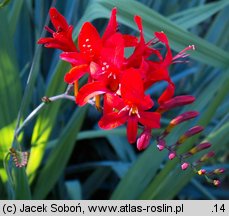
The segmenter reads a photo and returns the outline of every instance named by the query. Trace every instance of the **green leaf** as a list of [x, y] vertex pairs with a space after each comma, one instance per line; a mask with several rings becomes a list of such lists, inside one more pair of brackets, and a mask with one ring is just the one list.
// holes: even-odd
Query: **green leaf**
[[82, 187], [83, 193], [83, 197], [84, 199], [88, 199], [99, 187], [105, 180], [108, 176], [110, 174], [111, 170], [109, 167], [99, 167], [90, 175], [84, 183]]
[[176, 13], [169, 17], [172, 20], [178, 25], [183, 28], [186, 29], [187, 29], [196, 25], [207, 19], [216, 13], [224, 8], [228, 5], [229, 5], [229, 1], [225, 0], [227, 1], [221, 1], [209, 3], [193, 8], [188, 9], [184, 11]]
[[0, 2], [0, 9], [4, 7], [5, 6], [10, 3], [10, 0], [4, 0]]
[[2, 9], [0, 15], [0, 28], [5, 30], [0, 34], [1, 47], [0, 56], [0, 96], [1, 100], [0, 107], [0, 135], [1, 139], [0, 150], [0, 176], [3, 183], [6, 183], [7, 179], [6, 173], [3, 168], [3, 161], [5, 153], [8, 152], [13, 140], [15, 126], [17, 115], [18, 110], [21, 99], [22, 92], [17, 61], [12, 42], [13, 40], [12, 36], [10, 33], [10, 26], [9, 26], [6, 18], [7, 16], [7, 11], [4, 9]]
[[76, 180], [72, 180], [70, 181], [66, 181], [65, 183], [67, 191], [69, 198], [69, 199], [74, 200], [80, 200], [82, 199], [82, 195], [81, 186], [80, 182]]
[[31, 193], [28, 181], [28, 178], [26, 174], [25, 169], [24, 167], [20, 168], [13, 166], [12, 177], [13, 175], [13, 181], [15, 188], [15, 195], [14, 199], [19, 200], [31, 200]]
[[[49, 104], [48, 107], [41, 112], [38, 117], [34, 127], [33, 132], [31, 144], [32, 145], [31, 150], [30, 160], [29, 160], [27, 168], [27, 173], [29, 177], [29, 182], [31, 183], [34, 179], [36, 175], [36, 172], [40, 165], [43, 158], [43, 157], [46, 147], [48, 141], [53, 128], [55, 125], [56, 118], [58, 114], [59, 109], [61, 105], [62, 101], [57, 101]], [[56, 95], [59, 93], [63, 93], [64, 92], [65, 84], [59, 81], [63, 79], [64, 74], [67, 70], [67, 66], [68, 65], [63, 62], [62, 62], [58, 64], [53, 77], [48, 86], [46, 93], [47, 96], [51, 96]]]
[[44, 199], [53, 187], [61, 174], [62, 174], [74, 147], [75, 141], [75, 137], [79, 131], [83, 123], [86, 112], [86, 108], [84, 107], [82, 108], [78, 108], [76, 112], [75, 112], [60, 136], [56, 147], [50, 154], [45, 164], [38, 177], [33, 196], [34, 199]]

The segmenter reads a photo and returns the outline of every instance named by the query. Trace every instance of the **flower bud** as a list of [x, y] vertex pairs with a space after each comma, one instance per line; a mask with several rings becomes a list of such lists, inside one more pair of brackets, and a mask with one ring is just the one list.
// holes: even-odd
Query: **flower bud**
[[202, 175], [206, 174], [206, 170], [204, 169], [200, 169], [197, 173], [199, 174], [197, 175]]
[[157, 143], [157, 147], [159, 150], [160, 151], [161, 151], [165, 148], [166, 144], [164, 139], [159, 139]]
[[219, 186], [221, 184], [220, 180], [213, 180], [214, 187], [215, 186]]
[[185, 143], [184, 142], [185, 140], [190, 137], [199, 133], [205, 129], [201, 126], [195, 126], [189, 129], [189, 130], [185, 132], [185, 134], [181, 136], [177, 142], [177, 144]]
[[199, 160], [199, 162], [204, 162], [210, 158], [215, 156], [215, 154], [212, 150], [211, 152], [209, 152], [201, 157]]
[[210, 147], [211, 147], [211, 144], [207, 142], [206, 143], [202, 143], [192, 148], [188, 153], [193, 155], [194, 154]]
[[185, 170], [189, 167], [189, 163], [185, 162], [181, 165], [181, 169], [184, 170]]
[[159, 112], [163, 112], [177, 107], [186, 105], [194, 102], [195, 101], [195, 97], [194, 97], [190, 95], [185, 95], [181, 96], [177, 96], [169, 100], [168, 100], [162, 104], [160, 106], [158, 110]]
[[141, 134], [139, 138], [137, 140], [137, 146], [138, 150], [143, 150], [147, 148], [150, 142], [151, 138], [151, 129], [144, 129], [144, 130]]
[[225, 172], [225, 169], [221, 168], [217, 168], [219, 169], [216, 169], [212, 172], [215, 174], [221, 174]]
[[169, 155], [168, 156], [170, 160], [174, 159], [176, 157], [176, 153], [174, 152], [169, 152]]
[[171, 126], [175, 126], [183, 122], [191, 119], [194, 118], [200, 114], [196, 111], [189, 111], [187, 112], [186, 112], [177, 116], [177, 117], [173, 119], [170, 123]]

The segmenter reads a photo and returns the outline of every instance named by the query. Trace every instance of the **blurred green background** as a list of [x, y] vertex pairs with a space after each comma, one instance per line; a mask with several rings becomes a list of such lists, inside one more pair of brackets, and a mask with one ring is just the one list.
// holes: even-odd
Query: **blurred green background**
[[[13, 0], [0, 2], [0, 18], [0, 199], [229, 199], [229, 191], [228, 172], [221, 177], [221, 187], [217, 188], [207, 183], [205, 179], [194, 174], [191, 170], [181, 171], [178, 160], [168, 161], [166, 150], [159, 153], [154, 140], [148, 149], [143, 152], [138, 152], [134, 145], [127, 144], [125, 127], [109, 131], [103, 131], [98, 128], [97, 123], [101, 114], [92, 107], [79, 108], [71, 101], [59, 101], [46, 105], [39, 115], [26, 126], [16, 142], [13, 138], [15, 129], [41, 102], [42, 96], [53, 96], [64, 92], [66, 87], [63, 78], [70, 66], [59, 60], [59, 51], [48, 49], [36, 44], [38, 39], [46, 34], [42, 28], [49, 24], [48, 11], [51, 6], [55, 6], [66, 18], [70, 24], [74, 26], [74, 38], [77, 42], [77, 36], [83, 22], [91, 21], [102, 33], [110, 15], [112, 7], [118, 7], [118, 20], [120, 24], [120, 31], [138, 35], [137, 27], [133, 20], [133, 16], [137, 14], [142, 16], [145, 36], [148, 40], [152, 38], [155, 31], [164, 31], [168, 36], [171, 46], [175, 53], [192, 44], [196, 45], [196, 51], [191, 53], [189, 63], [173, 65], [170, 69], [170, 74], [177, 87], [175, 95], [190, 94], [196, 96], [196, 102], [182, 109], [171, 111], [162, 118], [162, 128], [166, 127], [170, 120], [185, 110], [196, 110], [200, 112], [198, 119], [186, 123], [179, 127], [168, 137], [167, 142], [173, 144], [185, 130], [196, 124], [206, 127], [203, 133], [192, 138], [185, 145], [185, 150], [202, 141], [206, 140], [212, 143], [212, 150], [216, 151], [216, 156], [203, 166], [206, 170], [220, 167], [228, 170], [229, 124], [229, 39], [229, 0], [214, 1], [206, 0], [91, 0], [39, 0]], [[26, 168], [16, 168], [6, 155], [11, 146], [20, 147], [24, 151], [30, 151], [30, 159]], [[158, 97], [165, 87], [164, 83], [160, 83], [148, 91], [154, 97]], [[200, 153], [191, 160], [199, 158], [204, 153]], [[159, 134], [157, 130], [153, 134]]]

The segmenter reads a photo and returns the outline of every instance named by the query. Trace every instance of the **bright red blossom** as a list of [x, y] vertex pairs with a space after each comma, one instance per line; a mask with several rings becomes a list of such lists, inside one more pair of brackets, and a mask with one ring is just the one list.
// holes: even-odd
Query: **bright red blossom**
[[[103, 101], [103, 115], [99, 122], [99, 126], [103, 129], [112, 129], [127, 123], [127, 138], [130, 143], [136, 142], [139, 127], [144, 129], [137, 142], [137, 148], [140, 150], [146, 149], [150, 142], [152, 128], [160, 128], [160, 119], [162, 113], [174, 107], [192, 102], [193, 98], [184, 96], [178, 99], [174, 98], [175, 86], [170, 77], [168, 69], [171, 64], [180, 62], [183, 58], [187, 56], [186, 51], [194, 48], [193, 46], [189, 46], [177, 55], [173, 57], [166, 34], [162, 32], [156, 32], [153, 39], [147, 42], [144, 37], [142, 21], [141, 17], [135, 15], [134, 19], [141, 35], [138, 37], [127, 34], [123, 34], [118, 31], [118, 26], [116, 17], [117, 11], [116, 7], [112, 10], [110, 19], [102, 36], [90, 22], [85, 22], [80, 30], [78, 38], [78, 46], [75, 45], [72, 39], [72, 35], [73, 27], [67, 23], [66, 19], [54, 8], [50, 8], [50, 20], [55, 28], [55, 32], [48, 27], [45, 29], [52, 34], [52, 37], [42, 38], [37, 43], [42, 44], [49, 48], [56, 48], [63, 51], [60, 55], [61, 59], [70, 63], [72, 67], [65, 75], [64, 79], [67, 84], [74, 84], [74, 90], [77, 104], [83, 106], [91, 100], [95, 99], [97, 108]], [[150, 111], [154, 105], [152, 98], [144, 92], [156, 83], [162, 81], [168, 82], [168, 86], [157, 100], [160, 107], [155, 112]], [[163, 56], [161, 51], [152, 47], [157, 43], [162, 43], [167, 51]], [[78, 81], [87, 74], [88, 78], [88, 82], [78, 90]], [[125, 50], [128, 46], [133, 48], [133, 53], [128, 57], [125, 56]], [[99, 95], [103, 96], [101, 102]]]
[[[134, 69], [130, 69], [124, 73], [122, 77], [121, 84], [121, 98], [117, 95], [110, 95], [108, 100], [105, 99], [104, 103], [106, 107], [108, 106], [113, 107], [109, 113], [106, 109], [104, 115], [99, 122], [99, 126], [104, 129], [111, 129], [119, 126], [127, 122], [127, 135], [129, 143], [134, 143], [137, 137], [138, 123], [140, 123], [148, 128], [160, 128], [160, 113], [146, 111], [153, 107], [153, 102], [150, 96], [146, 96], [144, 93], [143, 84], [141, 77], [138, 71]], [[115, 104], [107, 104], [111, 102]]]
[[38, 44], [43, 44], [48, 48], [54, 48], [59, 49], [63, 51], [67, 51], [69, 52], [76, 51], [76, 47], [72, 39], [72, 36], [73, 26], [69, 25], [68, 24], [66, 20], [55, 8], [51, 8], [49, 12], [51, 21], [56, 31], [53, 30], [46, 26], [45, 29], [52, 34], [52, 37], [43, 38], [39, 39]]

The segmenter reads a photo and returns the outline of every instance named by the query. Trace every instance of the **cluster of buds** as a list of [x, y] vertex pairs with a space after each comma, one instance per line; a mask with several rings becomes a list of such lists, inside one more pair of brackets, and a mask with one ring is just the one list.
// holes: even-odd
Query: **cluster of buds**
[[16, 150], [13, 148], [10, 149], [10, 154], [12, 157], [13, 163], [14, 161], [15, 166], [21, 168], [21, 167], [25, 167], [27, 164], [29, 156], [29, 152], [23, 152]]
[[190, 167], [196, 174], [204, 176], [206, 178], [207, 182], [211, 183], [216, 186], [220, 186], [220, 180], [214, 178], [220, 174], [224, 173], [225, 170], [221, 168], [210, 171], [207, 172], [205, 169], [199, 169], [203, 163], [207, 161], [211, 158], [215, 156], [215, 154], [212, 150], [202, 156], [197, 160], [191, 163], [187, 161], [188, 158], [202, 151], [211, 147], [211, 144], [208, 142], [204, 142], [194, 146], [185, 153], [181, 154], [178, 153], [179, 147], [189, 138], [197, 134], [201, 133], [204, 129], [202, 126], [195, 126], [189, 129], [181, 136], [179, 138], [173, 145], [167, 145], [165, 140], [166, 136], [170, 134], [170, 133], [175, 127], [183, 122], [185, 122], [198, 116], [198, 112], [194, 111], [189, 111], [182, 114], [181, 114], [172, 120], [165, 130], [158, 136], [157, 141], [157, 146], [160, 151], [167, 149], [169, 153], [168, 152], [168, 156], [169, 160], [173, 160], [174, 158], [178, 158], [180, 161], [180, 165], [182, 170], [185, 170]]

